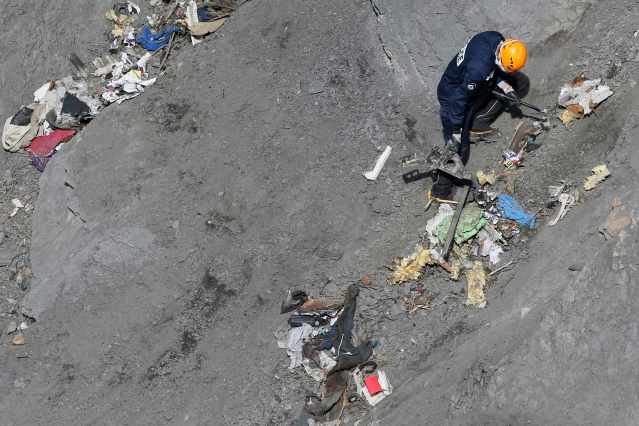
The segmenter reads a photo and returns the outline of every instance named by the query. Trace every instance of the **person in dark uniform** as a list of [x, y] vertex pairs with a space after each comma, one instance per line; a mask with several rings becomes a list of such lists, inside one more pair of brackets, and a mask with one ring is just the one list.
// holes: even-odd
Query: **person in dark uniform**
[[[437, 90], [444, 141], [447, 147], [460, 155], [462, 161], [465, 165], [469, 159], [471, 132], [480, 135], [494, 132], [491, 125], [509, 105], [505, 101], [493, 97], [492, 91], [496, 89], [511, 97], [514, 101], [527, 95], [530, 86], [529, 79], [520, 71], [526, 63], [527, 53], [525, 44], [519, 40], [507, 39], [500, 33], [495, 31], [485, 31], [477, 34], [469, 39], [465, 46], [458, 52], [448, 65], [439, 83]], [[449, 198], [452, 190], [452, 181], [441, 173], [432, 188], [432, 195], [439, 198]]]

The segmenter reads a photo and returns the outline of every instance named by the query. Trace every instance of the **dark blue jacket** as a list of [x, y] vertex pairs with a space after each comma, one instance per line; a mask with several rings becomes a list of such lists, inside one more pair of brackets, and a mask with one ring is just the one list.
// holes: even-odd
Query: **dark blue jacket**
[[499, 44], [505, 39], [499, 32], [489, 31], [480, 33], [472, 37], [450, 62], [439, 83], [437, 92], [440, 105], [440, 111], [445, 139], [450, 139], [454, 128], [464, 126], [468, 114], [475, 99], [488, 93], [493, 86], [500, 81], [502, 72], [496, 63], [496, 50]]

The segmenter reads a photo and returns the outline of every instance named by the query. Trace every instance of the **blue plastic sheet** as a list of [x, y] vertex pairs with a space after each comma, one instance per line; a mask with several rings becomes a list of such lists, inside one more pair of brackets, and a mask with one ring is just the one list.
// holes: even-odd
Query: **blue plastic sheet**
[[157, 32], [153, 32], [148, 25], [145, 25], [136, 38], [137, 43], [141, 45], [145, 50], [153, 52], [159, 50], [168, 44], [172, 33], [181, 33], [182, 29], [177, 26], [168, 26]]
[[514, 198], [509, 195], [502, 194], [497, 197], [497, 207], [505, 218], [513, 220], [520, 224], [532, 229], [536, 228], [536, 217], [534, 213], [529, 213], [524, 210]]

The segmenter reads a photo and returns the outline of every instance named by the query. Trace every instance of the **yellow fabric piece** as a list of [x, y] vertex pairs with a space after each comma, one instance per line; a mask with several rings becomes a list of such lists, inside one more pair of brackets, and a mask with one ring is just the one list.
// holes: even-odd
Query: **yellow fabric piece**
[[478, 183], [482, 186], [487, 185], [485, 184], [494, 185], [496, 181], [496, 175], [495, 171], [491, 171], [485, 174], [482, 170], [478, 170], [476, 174], [478, 181]]
[[436, 264], [437, 262], [431, 255], [430, 251], [418, 244], [413, 254], [400, 260], [400, 261], [395, 264], [394, 270], [390, 278], [390, 282], [393, 284], [400, 284], [409, 281], [414, 281], [420, 278], [422, 270], [427, 264]]
[[472, 268], [466, 272], [467, 282], [467, 299], [465, 303], [466, 305], [475, 306], [481, 308], [485, 307], [486, 301], [484, 290], [486, 286], [486, 274], [482, 264], [480, 261], [475, 261]]
[[610, 172], [605, 164], [600, 165], [596, 166], [592, 169], [592, 175], [585, 178], [584, 183], [584, 188], [586, 191], [594, 189], [595, 187], [608, 177], [610, 176]]

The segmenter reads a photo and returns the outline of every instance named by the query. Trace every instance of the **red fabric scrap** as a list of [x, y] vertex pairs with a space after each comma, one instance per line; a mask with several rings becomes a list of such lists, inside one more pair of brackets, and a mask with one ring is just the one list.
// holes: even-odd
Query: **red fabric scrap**
[[71, 139], [76, 134], [76, 130], [68, 130], [58, 129], [47, 135], [34, 138], [27, 150], [28, 152], [41, 157], [47, 157], [52, 154], [56, 146]]

